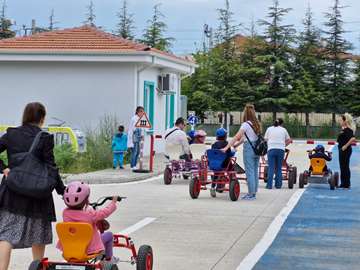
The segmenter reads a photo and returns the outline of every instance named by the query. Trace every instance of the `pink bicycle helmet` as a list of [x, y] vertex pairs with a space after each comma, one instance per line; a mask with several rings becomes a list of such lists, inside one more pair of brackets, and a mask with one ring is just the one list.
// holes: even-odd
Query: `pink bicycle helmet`
[[69, 207], [75, 207], [80, 205], [87, 199], [90, 194], [90, 187], [86, 184], [82, 182], [78, 181], [74, 181], [69, 184], [66, 188], [63, 196], [65, 204]]

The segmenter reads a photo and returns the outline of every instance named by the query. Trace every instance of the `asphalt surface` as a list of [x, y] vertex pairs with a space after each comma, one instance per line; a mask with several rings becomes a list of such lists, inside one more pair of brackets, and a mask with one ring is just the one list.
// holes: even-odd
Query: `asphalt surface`
[[[264, 190], [264, 183], [260, 183], [260, 189], [256, 201], [244, 201], [230, 202], [227, 192], [215, 198], [210, 197], [209, 191], [202, 191], [199, 198], [195, 200], [190, 198], [188, 190], [188, 181], [179, 179], [169, 186], [164, 186], [161, 176], [147, 181], [105, 185], [92, 185], [91, 201], [103, 196], [120, 195], [129, 198], [119, 204], [118, 209], [109, 219], [111, 223], [111, 230], [115, 233], [128, 228], [133, 231], [131, 234], [137, 247], [143, 244], [148, 244], [153, 247], [154, 255], [154, 269], [168, 270], [195, 269], [200, 270], [215, 269], [224, 270], [236, 269], [242, 260], [252, 249], [262, 237], [272, 221], [286, 204], [297, 189], [291, 190], [287, 189], [285, 184], [282, 190]], [[298, 171], [304, 170], [307, 166], [306, 149], [312, 148], [309, 146], [296, 144], [291, 146], [290, 162], [294, 163], [299, 167]], [[26, 269], [31, 261], [31, 250], [14, 250], [10, 270]], [[61, 260], [61, 253], [52, 245], [46, 249], [46, 256], [55, 260]], [[60, 197], [55, 198], [58, 220], [61, 220], [61, 213], [64, 205]], [[124, 260], [130, 259], [129, 253], [115, 250], [115, 255]], [[119, 269], [135, 269], [135, 267], [127, 264], [120, 264]], [[245, 194], [247, 190], [245, 181], [241, 185], [241, 193]], [[146, 226], [134, 228], [138, 222], [149, 222]], [[276, 268], [258, 268], [262, 269], [278, 269]], [[239, 155], [239, 163], [243, 159]], [[56, 236], [54, 232], [54, 242], [56, 242]]]
[[[289, 269], [296, 270], [300, 269], [315, 270], [325, 269], [330, 270], [351, 270], [360, 269], [359, 263], [360, 237], [360, 185], [359, 181], [360, 177], [360, 148], [358, 146], [353, 148], [353, 154], [351, 160], [352, 182], [352, 186], [351, 190], [345, 190], [339, 189], [334, 191], [330, 190], [328, 185], [310, 185], [304, 193], [298, 204], [288, 218], [274, 242], [261, 259], [253, 269], [258, 270], [272, 269], [283, 270]], [[338, 153], [337, 148], [335, 148], [333, 161], [329, 165], [330, 169], [339, 171], [338, 160]]]

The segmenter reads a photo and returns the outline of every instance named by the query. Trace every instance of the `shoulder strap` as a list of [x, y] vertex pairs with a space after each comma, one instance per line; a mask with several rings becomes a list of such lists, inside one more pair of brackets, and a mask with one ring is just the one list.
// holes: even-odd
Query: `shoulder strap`
[[244, 133], [249, 143], [254, 151], [255, 151], [255, 148], [247, 135], [245, 131]]
[[46, 132], [42, 131], [40, 131], [35, 137], [29, 151], [27, 152], [31, 153], [36, 149], [38, 145], [42, 134]]
[[256, 135], [258, 136], [258, 135], [253, 126], [251, 122], [247, 121], [246, 123], [250, 126]]
[[165, 135], [165, 139], [166, 139], [173, 133], [178, 130], [180, 129], [175, 128], [177, 129], [172, 130], [172, 131]]

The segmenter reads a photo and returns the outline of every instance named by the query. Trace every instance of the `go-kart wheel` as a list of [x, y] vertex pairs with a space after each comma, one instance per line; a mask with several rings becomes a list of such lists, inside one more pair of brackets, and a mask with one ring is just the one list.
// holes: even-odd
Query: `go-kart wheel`
[[339, 172], [335, 172], [334, 174], [335, 182], [335, 187], [338, 188], [339, 186]]
[[240, 193], [240, 185], [238, 180], [233, 180], [230, 182], [229, 189], [229, 194], [231, 201], [237, 201], [239, 197]]
[[196, 177], [195, 177], [191, 179], [189, 185], [189, 192], [192, 199], [197, 199], [199, 196], [201, 188], [201, 185], [199, 179]]
[[310, 171], [305, 171], [304, 174], [304, 184], [307, 185], [308, 185], [309, 181], [309, 176], [311, 175]]
[[153, 252], [151, 246], [145, 245], [144, 245], [139, 248], [137, 259], [136, 268], [138, 270], [152, 270], [153, 268]]
[[170, 185], [172, 181], [172, 172], [171, 168], [167, 167], [166, 167], [164, 171], [164, 184], [166, 185]]
[[42, 264], [40, 260], [36, 260], [32, 262], [29, 267], [28, 270], [42, 270]]
[[294, 186], [297, 182], [297, 167], [295, 166], [293, 166], [292, 169], [294, 172], [295, 177], [294, 180]]
[[299, 187], [300, 189], [304, 188], [305, 182], [305, 173], [300, 173], [299, 180]]
[[266, 166], [268, 165], [264, 166], [264, 175], [263, 173], [264, 177], [264, 182], [267, 183], [268, 175], [268, 166]]
[[335, 175], [331, 175], [330, 179], [329, 180], [330, 189], [333, 190], [335, 190], [336, 184], [336, 180]]
[[293, 189], [294, 185], [295, 184], [297, 175], [296, 174], [295, 175], [296, 171], [292, 169], [292, 170], [289, 171], [288, 182], [288, 187], [289, 189]]
[[184, 177], [182, 178], [186, 180], [189, 179], [190, 176], [187, 174], [183, 174], [182, 176]]

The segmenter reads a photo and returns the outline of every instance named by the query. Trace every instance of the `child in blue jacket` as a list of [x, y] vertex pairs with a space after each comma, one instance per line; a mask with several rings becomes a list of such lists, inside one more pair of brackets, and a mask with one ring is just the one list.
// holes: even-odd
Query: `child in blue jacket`
[[124, 126], [119, 126], [118, 131], [118, 132], [113, 138], [112, 142], [113, 160], [113, 168], [116, 169], [119, 163], [119, 165], [120, 169], [124, 169], [123, 165], [124, 155], [127, 150], [127, 136], [124, 132]]

